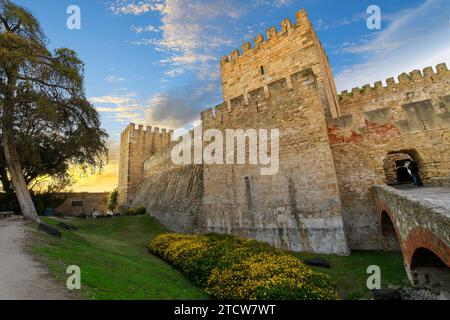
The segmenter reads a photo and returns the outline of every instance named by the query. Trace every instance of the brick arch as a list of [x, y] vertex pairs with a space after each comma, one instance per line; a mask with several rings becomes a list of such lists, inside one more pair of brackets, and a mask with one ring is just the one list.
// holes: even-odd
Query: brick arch
[[384, 203], [378, 203], [379, 211], [378, 219], [382, 229], [382, 221], [383, 215], [387, 215], [392, 223], [403, 254], [404, 260], [407, 265], [411, 267], [413, 256], [417, 249], [423, 248], [428, 250], [435, 254], [438, 257], [450, 268], [450, 247], [446, 244], [429, 230], [425, 228], [416, 228], [410, 231], [406, 240], [403, 240], [399, 231], [394, 221], [394, 218], [390, 211]]
[[450, 268], [450, 248], [440, 239], [429, 230], [424, 228], [415, 228], [408, 233], [408, 239], [404, 242], [403, 246], [403, 252], [405, 260], [408, 264], [408, 266], [411, 266], [412, 261], [414, 254], [418, 249], [423, 248], [429, 250], [442, 260], [442, 262]]
[[424, 178], [424, 174], [427, 170], [427, 166], [425, 165], [425, 161], [421, 153], [418, 149], [413, 147], [411, 148], [402, 148], [390, 150], [381, 157], [381, 162], [380, 164], [382, 167], [380, 172], [383, 172], [384, 182], [387, 183], [388, 177], [388, 173], [386, 170], [388, 169], [389, 165], [388, 157], [396, 155], [405, 155], [417, 163], [420, 169], [421, 173], [420, 175]]
[[397, 232], [394, 224], [390, 216], [387, 212], [388, 211], [382, 210], [380, 220], [381, 230], [383, 234], [384, 235], [388, 235], [395, 234], [397, 237]]
[[394, 222], [395, 220], [393, 216], [385, 203], [378, 203], [378, 209], [379, 207], [378, 213], [378, 220], [380, 227], [380, 228], [383, 233], [383, 215], [387, 215], [394, 228], [397, 238], [400, 243], [401, 247], [402, 245], [402, 239], [400, 234], [395, 223]]
[[395, 236], [397, 240], [400, 245], [400, 249], [403, 253], [403, 243], [401, 235], [394, 222], [395, 220], [388, 207], [385, 203], [378, 203], [378, 209], [379, 207], [378, 214], [378, 222], [380, 226], [381, 232], [385, 237], [386, 233], [386, 230], [383, 229], [383, 216], [389, 218], [390, 222], [394, 228]]
[[424, 160], [420, 152], [415, 148], [409, 148], [404, 149], [401, 149], [393, 151], [390, 151], [386, 154], [388, 155], [399, 154], [405, 154], [409, 155], [412, 159], [420, 165], [423, 165], [424, 161]]

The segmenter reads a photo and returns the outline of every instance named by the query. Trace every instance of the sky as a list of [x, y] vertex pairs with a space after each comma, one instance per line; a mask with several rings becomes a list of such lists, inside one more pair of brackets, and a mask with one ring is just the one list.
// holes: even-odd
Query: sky
[[[85, 84], [87, 97], [100, 113], [102, 125], [110, 135], [111, 154], [116, 155], [120, 132], [131, 122], [175, 130], [180, 133], [191, 128], [198, 119], [200, 111], [221, 103], [219, 59], [261, 32], [264, 36], [267, 29], [274, 25], [280, 30], [280, 21], [288, 17], [295, 22], [295, 13], [302, 8], [306, 10], [327, 52], [339, 91], [386, 79], [392, 76], [444, 62], [450, 65], [450, 1], [444, 0], [189, 0], [12, 0], [16, 3], [30, 9], [39, 20], [48, 38], [50, 48], [68, 47], [76, 51], [85, 64]], [[117, 164], [113, 156], [112, 161], [103, 174], [80, 179], [75, 191], [104, 191], [98, 188], [110, 188], [116, 180]], [[367, 26], [367, 7], [377, 5], [381, 10], [381, 30], [370, 30]], [[70, 15], [66, 9], [71, 5], [78, 5], [81, 13], [81, 29], [68, 30], [66, 22]]]

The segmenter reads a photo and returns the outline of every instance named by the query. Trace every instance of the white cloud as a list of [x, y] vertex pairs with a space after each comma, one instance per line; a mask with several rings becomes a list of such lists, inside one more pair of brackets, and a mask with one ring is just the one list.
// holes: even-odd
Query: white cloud
[[[238, 5], [236, 1], [212, 0], [208, 1], [196, 0], [119, 0], [110, 5], [111, 11], [115, 14], [131, 14], [138, 15], [148, 12], [154, 12], [160, 15], [161, 25], [158, 29], [163, 36], [146, 38], [131, 42], [131, 44], [152, 46], [158, 52], [166, 53], [166, 58], [162, 60], [163, 64], [177, 67], [166, 72], [171, 76], [182, 74], [179, 69], [200, 71], [204, 69], [210, 69], [213, 63], [217, 68], [219, 52], [223, 46], [231, 46], [233, 42], [232, 37], [220, 32], [218, 23], [224, 23], [226, 19], [237, 19], [244, 13], [243, 7]], [[143, 33], [145, 29], [134, 28], [134, 32]], [[153, 27], [146, 31], [154, 31]]]
[[112, 75], [110, 76], [109, 76], [105, 78], [106, 82], [111, 84], [112, 83], [117, 83], [125, 81], [125, 78], [120, 76]]
[[354, 87], [359, 87], [367, 83], [371, 83], [417, 69], [421, 69], [428, 66], [433, 66], [439, 63], [450, 61], [450, 30], [448, 18], [450, 12], [446, 0], [427, 0], [420, 6], [386, 16], [382, 23], [390, 21], [389, 25], [369, 38], [363, 38], [356, 42], [347, 45], [342, 48], [342, 52], [348, 54], [354, 54], [359, 61], [338, 72], [336, 76], [336, 82], [339, 90], [350, 89]]
[[136, 33], [138, 33], [138, 34], [147, 32], [154, 33], [160, 32], [160, 30], [159, 28], [152, 25], [141, 26], [137, 26], [133, 25], [132, 27], [131, 25], [131, 30]]
[[113, 113], [128, 112], [137, 110], [140, 107], [136, 106], [119, 106], [115, 107], [96, 107], [96, 109], [98, 112], [109, 113]]
[[354, 13], [351, 17], [346, 17], [339, 20], [331, 23], [321, 18], [316, 21], [315, 27], [317, 31], [333, 29], [338, 27], [347, 26], [361, 21], [366, 19], [368, 15], [364, 12]]
[[283, 7], [287, 7], [291, 5], [294, 1], [292, 0], [256, 0], [255, 5], [256, 6], [270, 6], [278, 8]]
[[137, 98], [137, 94], [129, 92], [122, 93], [124, 94], [93, 97], [89, 98], [89, 101], [94, 104], [97, 111], [101, 113], [103, 117], [119, 122], [129, 123], [130, 122], [144, 124], [145, 122], [145, 107], [142, 99]]
[[185, 73], [185, 70], [182, 68], [176, 68], [172, 69], [166, 72], [165, 75], [169, 77], [175, 77], [177, 76]]
[[148, 107], [145, 112], [146, 116], [146, 121], [151, 125], [169, 129], [185, 128], [195, 121], [199, 120], [200, 112], [205, 109], [210, 102], [210, 98], [212, 94], [218, 92], [217, 83], [210, 83], [210, 85], [199, 88], [195, 87], [195, 84], [191, 84], [183, 87], [175, 88], [167, 92], [154, 95], [148, 103]]
[[120, 122], [131, 123], [140, 124], [144, 124], [145, 122], [142, 113], [140, 113], [134, 112], [136, 113], [130, 112], [121, 112], [116, 114], [115, 115], [115, 120]]
[[152, 11], [156, 11], [161, 10], [164, 6], [164, 1], [156, 0], [141, 0], [137, 1], [121, 0], [117, 0], [109, 3], [109, 9], [116, 15], [127, 14], [140, 15], [147, 12]]
[[137, 104], [136, 95], [133, 93], [125, 93], [127, 94], [117, 95], [113, 95], [94, 97], [89, 98], [89, 101], [92, 103], [113, 104], [116, 105], [125, 105], [136, 106]]

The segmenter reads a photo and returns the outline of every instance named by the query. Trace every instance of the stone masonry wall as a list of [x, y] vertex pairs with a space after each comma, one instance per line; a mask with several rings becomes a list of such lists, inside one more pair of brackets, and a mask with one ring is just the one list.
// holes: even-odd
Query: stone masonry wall
[[[65, 201], [55, 209], [56, 212], [64, 214], [66, 216], [79, 216], [83, 215], [90, 216], [95, 212], [98, 212], [103, 215], [107, 214], [108, 206], [108, 201], [109, 193], [65, 193]], [[74, 202], [80, 202], [83, 204], [79, 206], [73, 206]]]
[[172, 148], [170, 147], [151, 156], [145, 163], [144, 176], [141, 180], [137, 189], [131, 207], [145, 207], [149, 213], [157, 218], [164, 225], [173, 230], [178, 232], [191, 233], [198, 230], [198, 220], [200, 213], [202, 203], [203, 191], [203, 165], [176, 165], [172, 163], [170, 156]]
[[201, 231], [227, 233], [253, 238], [271, 243], [278, 247], [294, 251], [311, 251], [344, 254], [348, 252], [343, 226], [340, 199], [331, 151], [326, 130], [325, 116], [316, 77], [311, 69], [307, 69], [290, 76], [288, 81], [284, 78], [268, 85], [268, 91], [259, 88], [248, 93], [248, 100], [241, 96], [202, 113], [203, 126], [204, 130], [212, 128], [220, 130], [225, 133], [225, 129], [280, 129], [280, 168], [278, 174], [271, 176], [261, 176], [260, 166], [240, 165], [204, 165], [204, 192], [202, 216], [200, 220]]
[[169, 147], [172, 132], [165, 129], [154, 128], [148, 127], [144, 131], [144, 127], [140, 125], [136, 128], [135, 124], [131, 124], [121, 133], [121, 139], [119, 165], [119, 187], [118, 202], [119, 206], [126, 206], [130, 204], [139, 182], [143, 175], [144, 163], [151, 155]]
[[437, 73], [431, 68], [426, 68], [423, 74], [419, 71], [414, 71], [410, 75], [402, 74], [399, 78], [399, 83], [389, 80], [385, 88], [378, 81], [373, 89], [368, 85], [361, 89], [354, 89], [353, 94], [343, 93], [341, 103], [341, 111], [345, 116], [328, 120], [328, 132], [337, 173], [343, 206], [345, 224], [351, 249], [384, 249], [379, 222], [376, 217], [372, 186], [388, 182], [383, 164], [388, 154], [401, 153], [408, 154], [419, 164], [424, 182], [429, 185], [439, 185], [450, 184], [450, 73], [443, 63], [437, 68]]
[[292, 24], [290, 20], [286, 19], [281, 22], [281, 29], [279, 33], [276, 27], [271, 27], [267, 32], [267, 41], [265, 41], [263, 35], [259, 34], [254, 40], [254, 48], [247, 42], [242, 47], [242, 54], [236, 49], [228, 56], [223, 57], [221, 61], [222, 83], [222, 89], [224, 101], [243, 95], [258, 88], [263, 87], [267, 90], [267, 85], [272, 82], [284, 78], [289, 79], [290, 75], [311, 67], [317, 78], [320, 93], [327, 116], [335, 116], [339, 115], [336, 88], [328, 59], [305, 11], [301, 10], [296, 15], [296, 24]]

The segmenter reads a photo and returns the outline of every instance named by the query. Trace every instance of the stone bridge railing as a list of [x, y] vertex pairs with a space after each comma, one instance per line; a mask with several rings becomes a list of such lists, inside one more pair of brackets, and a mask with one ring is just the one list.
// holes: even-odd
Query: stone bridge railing
[[[420, 267], [415, 265], [415, 259], [417, 259], [419, 253], [429, 252], [427, 258], [433, 256], [439, 258], [434, 260], [434, 262], [438, 261], [440, 269], [446, 269], [445, 265], [449, 268], [445, 271], [444, 278], [449, 278], [443, 280], [447, 286], [450, 279], [450, 212], [444, 208], [422, 198], [409, 194], [407, 190], [400, 190], [387, 186], [374, 186], [374, 192], [380, 224], [384, 227], [386, 216], [387, 215], [394, 227], [403, 255], [406, 269], [409, 277], [413, 284], [426, 286], [432, 282], [429, 278], [430, 274], [420, 275], [417, 271]], [[426, 267], [430, 267], [433, 262], [428, 261]], [[426, 280], [420, 280], [419, 278], [424, 276]], [[420, 261], [424, 261], [423, 257]]]

